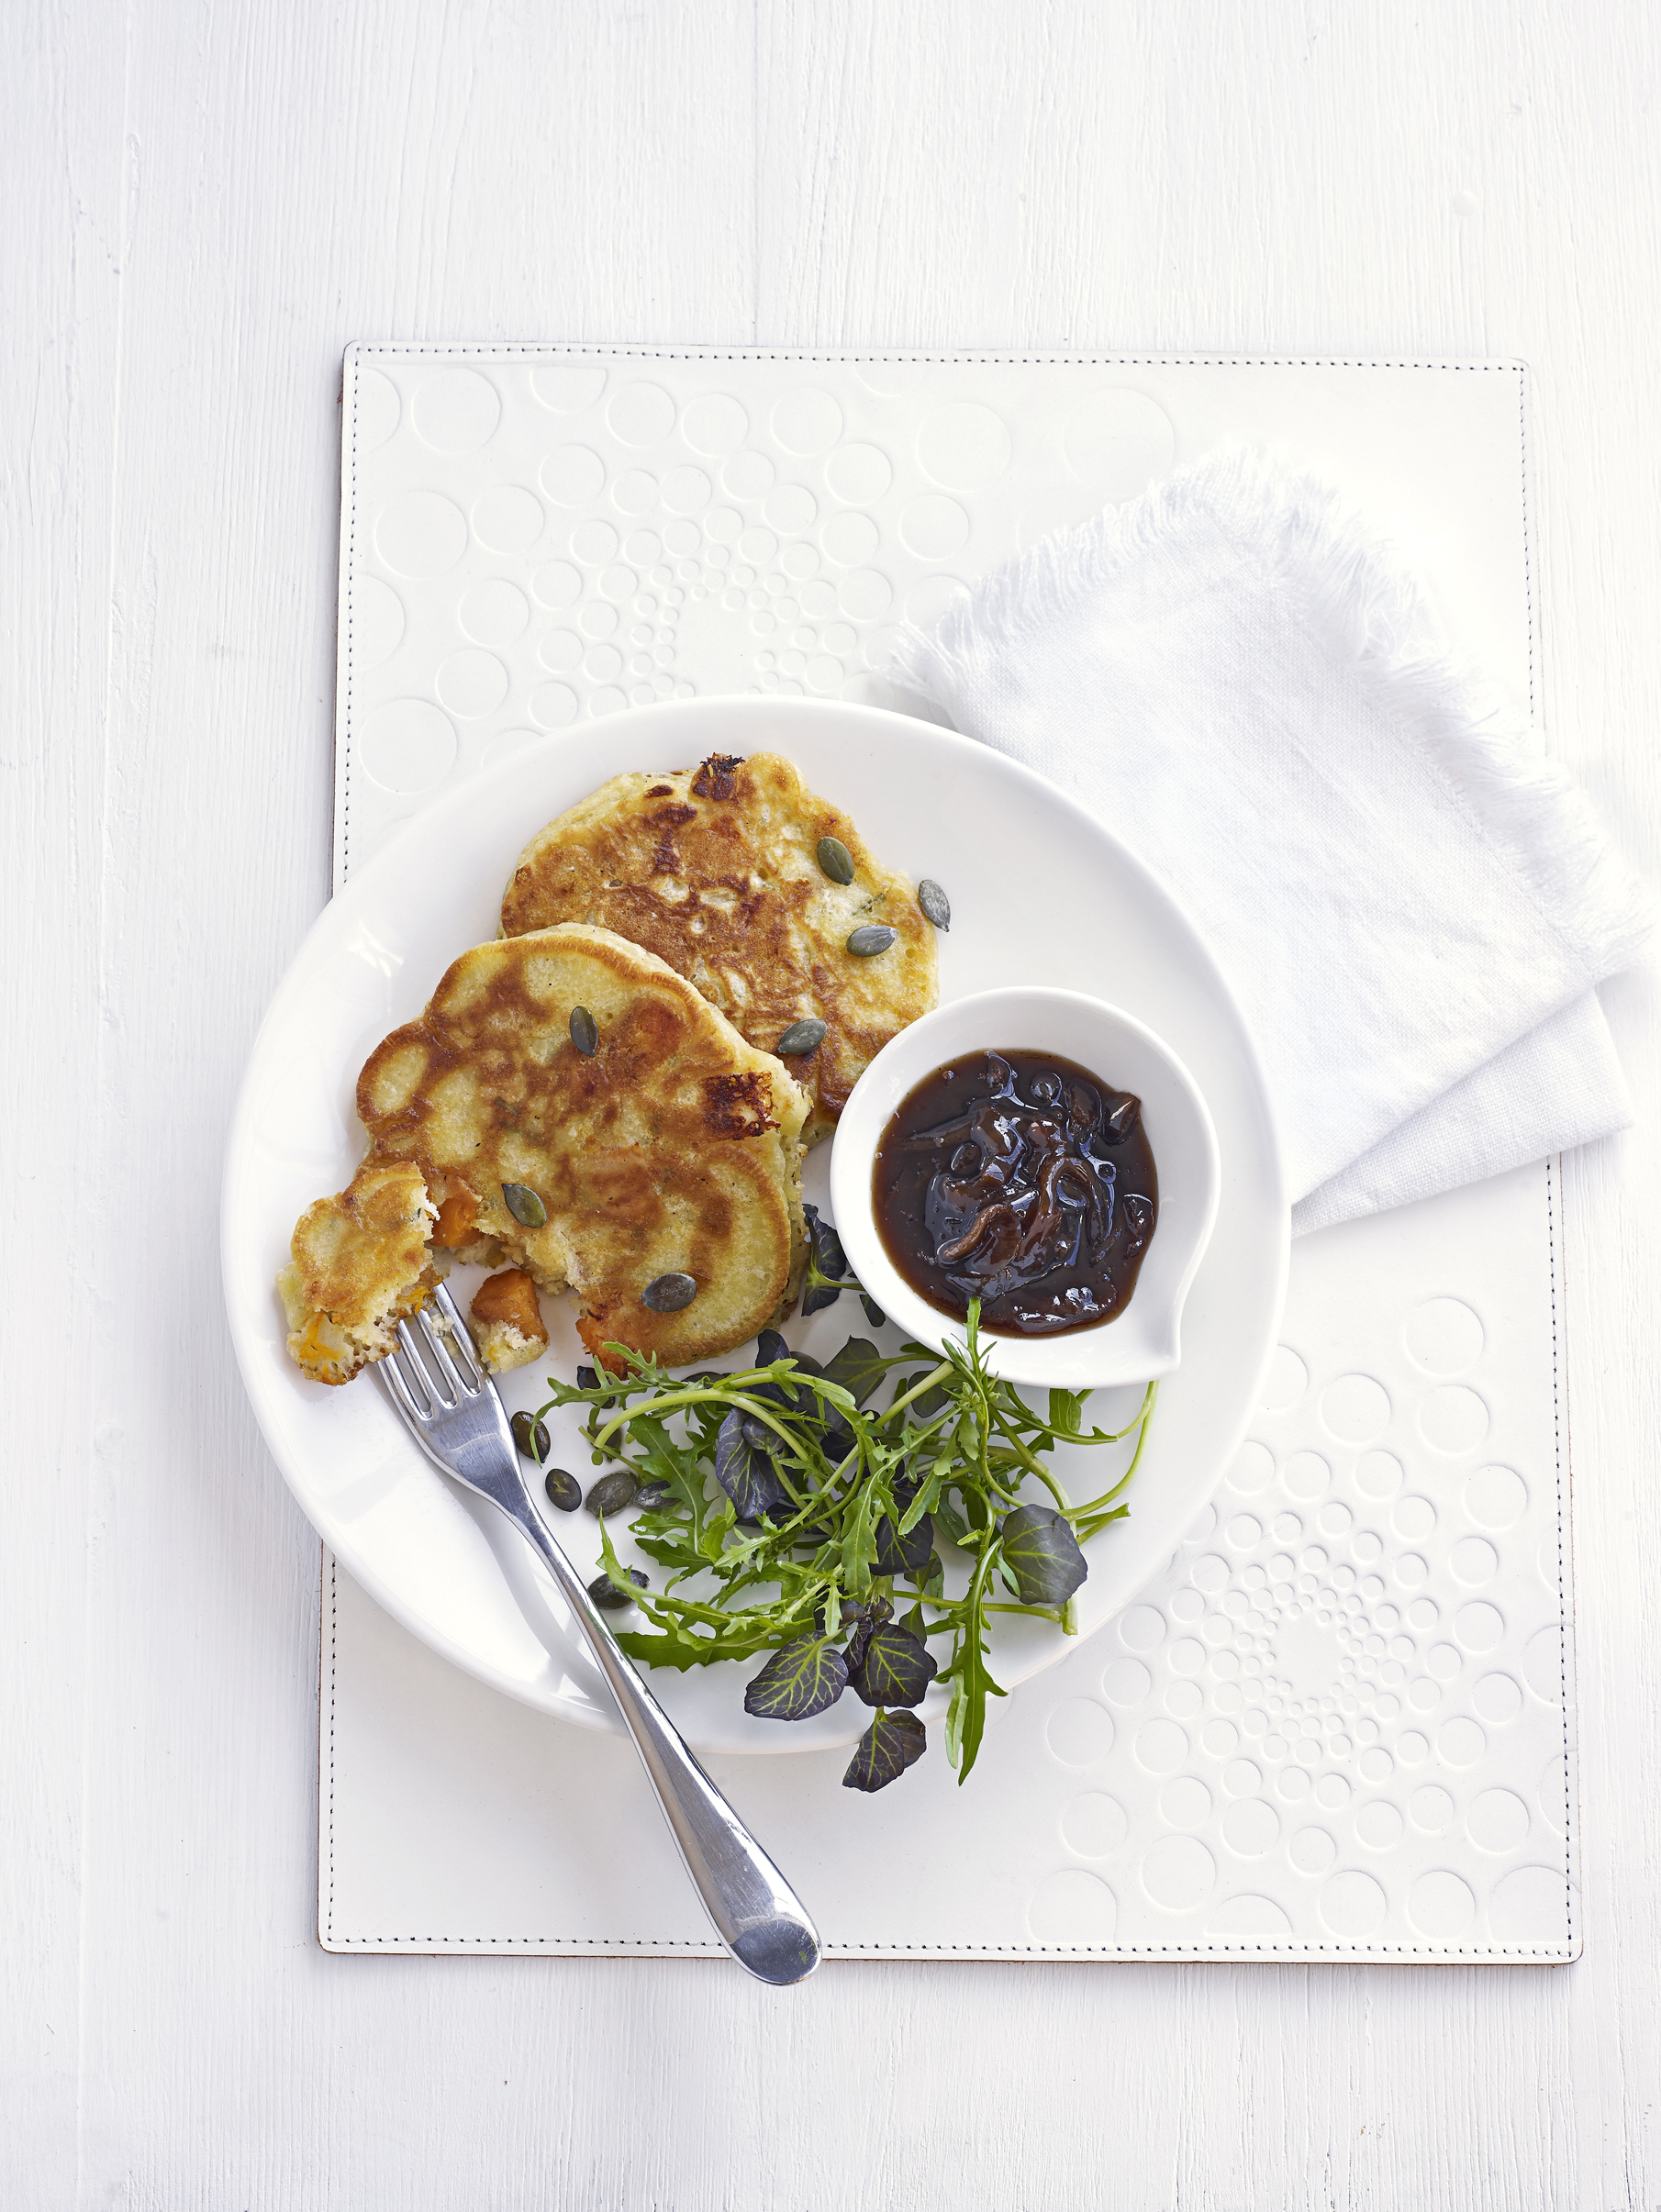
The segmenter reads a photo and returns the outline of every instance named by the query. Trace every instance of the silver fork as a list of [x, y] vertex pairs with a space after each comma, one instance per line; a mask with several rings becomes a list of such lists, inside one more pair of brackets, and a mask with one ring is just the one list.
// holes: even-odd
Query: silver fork
[[401, 1350], [376, 1364], [383, 1387], [421, 1449], [437, 1467], [500, 1509], [543, 1559], [595, 1653], [652, 1784], [685, 1864], [723, 1944], [752, 1975], [777, 1987], [799, 1982], [819, 1962], [819, 1934], [797, 1897], [702, 1769], [614, 1640], [598, 1608], [545, 1525], [528, 1487], [500, 1396], [475, 1355], [471, 1338], [448, 1291], [440, 1285], [431, 1298], [443, 1318], [442, 1335], [423, 1309], [397, 1328]]

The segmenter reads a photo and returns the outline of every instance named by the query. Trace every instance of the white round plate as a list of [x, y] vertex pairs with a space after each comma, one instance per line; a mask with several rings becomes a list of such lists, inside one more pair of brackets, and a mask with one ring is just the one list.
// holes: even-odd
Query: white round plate
[[[939, 944], [942, 1002], [998, 986], [1052, 984], [1111, 1001], [1156, 1031], [1187, 1065], [1211, 1111], [1222, 1161], [1217, 1225], [1185, 1308], [1183, 1363], [1165, 1380], [1128, 1516], [1093, 1540], [1077, 1606], [1081, 1634], [1091, 1634], [1127, 1605], [1178, 1544], [1237, 1451], [1276, 1335], [1288, 1262], [1289, 1212], [1263, 1075], [1240, 1012], [1217, 966], [1183, 911], [1131, 851], [1049, 784], [991, 750], [931, 724], [862, 706], [742, 697], [649, 706], [525, 748], [419, 815], [346, 885], [308, 934], [279, 988], [255, 1042], [230, 1128], [223, 1191], [221, 1265], [233, 1341], [261, 1428], [301, 1506], [342, 1565], [413, 1634], [475, 1675], [524, 1702], [583, 1726], [619, 1728], [608, 1692], [540, 1562], [505, 1519], [431, 1469], [367, 1374], [342, 1390], [308, 1383], [288, 1360], [275, 1281], [295, 1218], [315, 1197], [344, 1188], [362, 1154], [353, 1101], [358, 1069], [386, 1032], [418, 1013], [451, 959], [496, 934], [501, 893], [517, 855], [535, 831], [617, 773], [686, 765], [712, 751], [786, 753], [815, 790], [847, 809], [875, 854], [948, 890], [953, 924]], [[753, 1662], [651, 1674], [652, 1686], [690, 1742], [708, 1750], [793, 1751], [852, 1741], [867, 1715], [851, 1695], [814, 1720], [787, 1727], [749, 1718], [741, 1706]], [[1008, 1689], [1075, 1648], [1047, 1623], [1006, 1614], [994, 1632], [993, 1674]], [[558, 1302], [547, 1361], [502, 1378], [509, 1410], [538, 1405], [547, 1372], [570, 1380], [581, 1353], [567, 1301]], [[821, 1358], [869, 1327], [852, 1292], [787, 1333], [794, 1347]], [[596, 1523], [549, 1513], [577, 1566], [598, 1571]], [[585, 1484], [593, 1473], [572, 1417], [553, 1417], [553, 1458]], [[1120, 1388], [1091, 1399], [1086, 1419], [1119, 1427], [1140, 1394]], [[807, 1197], [824, 1203], [830, 1144], [808, 1155]], [[463, 1305], [477, 1273], [458, 1269], [454, 1285]]]

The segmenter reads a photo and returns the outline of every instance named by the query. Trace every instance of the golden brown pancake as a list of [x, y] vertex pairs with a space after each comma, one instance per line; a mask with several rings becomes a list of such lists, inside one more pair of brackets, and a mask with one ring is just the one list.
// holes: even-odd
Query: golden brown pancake
[[370, 1158], [364, 1162], [345, 1193], [318, 1200], [299, 1218], [291, 1243], [291, 1261], [276, 1279], [289, 1324], [289, 1353], [313, 1380], [338, 1385], [395, 1348], [396, 1321], [418, 1308], [437, 1279], [429, 1245], [435, 1216], [420, 1169], [412, 1162]]
[[[694, 770], [619, 775], [544, 828], [521, 854], [502, 905], [502, 929], [508, 937], [573, 920], [602, 927], [650, 950], [692, 983], [752, 1044], [771, 1052], [792, 1024], [816, 1016], [828, 1031], [817, 1051], [787, 1062], [813, 1096], [806, 1142], [829, 1135], [861, 1073], [889, 1038], [935, 1004], [935, 937], [908, 878], [877, 863], [845, 813], [811, 793], [790, 761], [764, 752], [743, 759], [714, 756]], [[847, 951], [848, 936], [864, 923], [886, 923], [899, 933], [893, 946], [870, 958]], [[853, 881], [843, 886], [827, 877], [817, 860], [820, 839], [839, 839], [853, 860]]]
[[[422, 1017], [392, 1033], [370, 1057], [358, 1082], [357, 1108], [371, 1139], [363, 1176], [398, 1164], [418, 1175], [440, 1241], [463, 1257], [523, 1268], [541, 1292], [576, 1292], [579, 1332], [592, 1352], [615, 1340], [674, 1365], [699, 1362], [746, 1342], [788, 1306], [806, 1254], [799, 1187], [800, 1134], [809, 1102], [782, 1063], [748, 1044], [695, 989], [653, 954], [607, 931], [576, 924], [493, 942], [466, 952], [449, 968]], [[647, 1285], [667, 1273], [691, 1275], [697, 1294], [680, 1311], [657, 1311], [641, 1302]], [[590, 1014], [598, 1035], [591, 1056], [578, 1050], [570, 1028], [575, 1008]], [[359, 1272], [378, 1283], [385, 1260], [366, 1249]]]

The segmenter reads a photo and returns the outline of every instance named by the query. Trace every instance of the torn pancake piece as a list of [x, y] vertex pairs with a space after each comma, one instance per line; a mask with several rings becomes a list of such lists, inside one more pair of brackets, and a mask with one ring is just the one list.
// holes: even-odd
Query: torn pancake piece
[[[693, 1364], [743, 1344], [790, 1308], [806, 1262], [800, 1192], [800, 1137], [809, 1100], [781, 1062], [750, 1045], [698, 992], [653, 954], [605, 930], [574, 924], [474, 948], [451, 965], [421, 1017], [389, 1035], [370, 1057], [358, 1081], [357, 1104], [370, 1143], [354, 1191], [374, 1169], [398, 1173], [422, 1195], [435, 1243], [460, 1257], [525, 1273], [537, 1291], [577, 1295], [579, 1334], [593, 1353], [616, 1341], [672, 1365]], [[377, 1255], [379, 1268], [398, 1284], [420, 1268], [401, 1222], [397, 1252]], [[669, 1310], [643, 1295], [670, 1274], [692, 1279], [691, 1299]], [[355, 1363], [392, 1349], [390, 1328]]]
[[474, 1292], [470, 1309], [473, 1333], [482, 1357], [492, 1373], [500, 1373], [523, 1365], [547, 1350], [550, 1335], [541, 1314], [535, 1284], [527, 1272], [513, 1267], [489, 1276]]
[[287, 1351], [307, 1375], [319, 1383], [340, 1385], [395, 1348], [396, 1322], [419, 1307], [437, 1280], [428, 1242], [437, 1216], [419, 1163], [410, 1160], [379, 1160], [367, 1158], [344, 1193], [318, 1200], [300, 1218], [292, 1236], [290, 1262], [278, 1274], [277, 1284], [288, 1321]]

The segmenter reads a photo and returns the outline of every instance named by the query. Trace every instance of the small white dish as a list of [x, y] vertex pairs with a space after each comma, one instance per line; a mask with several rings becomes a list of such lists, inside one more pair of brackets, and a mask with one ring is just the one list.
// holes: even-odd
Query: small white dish
[[1138, 1097], [1158, 1180], [1158, 1217], [1132, 1295], [1116, 1318], [1047, 1338], [983, 1333], [992, 1370], [1010, 1383], [1078, 1390], [1149, 1381], [1179, 1365], [1182, 1309], [1215, 1223], [1221, 1191], [1220, 1147], [1206, 1102], [1182, 1062], [1151, 1029], [1121, 1009], [1071, 990], [1019, 987], [981, 993], [938, 1007], [903, 1030], [875, 1058], [856, 1085], [839, 1124], [830, 1173], [833, 1217], [853, 1273], [892, 1320], [931, 1349], [964, 1339], [964, 1325], [931, 1304], [908, 1283], [888, 1257], [875, 1220], [873, 1184], [875, 1150], [892, 1116], [918, 1084], [945, 1063], [987, 1050], [1050, 1050]]

